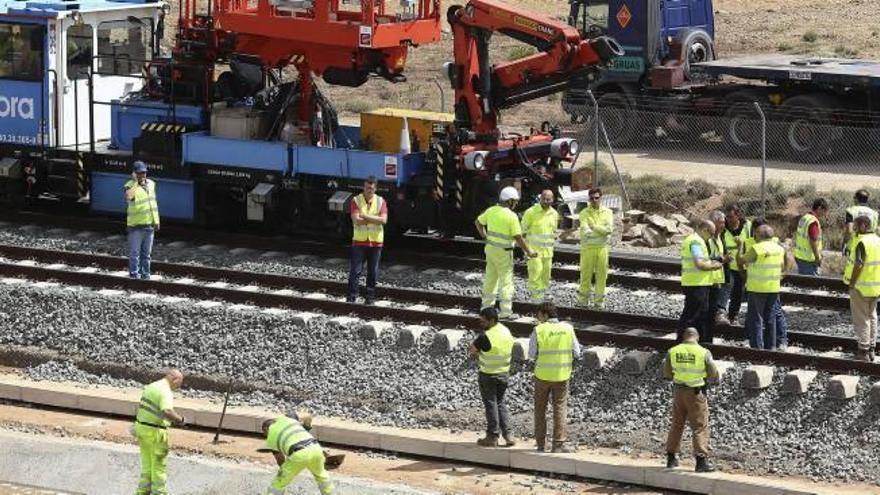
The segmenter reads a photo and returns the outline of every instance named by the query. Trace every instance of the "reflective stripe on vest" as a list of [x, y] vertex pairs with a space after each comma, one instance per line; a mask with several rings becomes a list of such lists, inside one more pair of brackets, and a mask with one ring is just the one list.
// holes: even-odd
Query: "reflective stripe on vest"
[[[878, 214], [876, 210], [864, 205], [855, 205], [846, 209], [847, 214], [851, 216], [853, 220], [863, 216], [869, 218], [870, 222], [868, 230], [869, 233], [876, 233], [878, 222]], [[847, 252], [851, 252], [855, 246], [856, 236], [854, 232], [847, 244]], [[848, 280], [847, 276], [844, 281]]]
[[156, 197], [156, 185], [154, 181], [147, 179], [145, 186], [136, 186], [137, 182], [133, 180], [129, 180], [125, 185], [126, 189], [134, 188], [134, 195], [133, 200], [127, 202], [127, 227], [154, 226], [159, 224], [159, 212]]
[[[707, 243], [711, 258], [721, 258], [724, 253], [723, 241], [717, 237], [712, 237]], [[713, 284], [724, 284], [725, 278], [723, 264], [722, 267], [711, 271], [712, 277]]]
[[880, 237], [872, 233], [862, 235], [856, 237], [856, 242], [849, 254], [847, 261], [846, 269], [844, 273], [844, 282], [849, 283], [855, 261], [856, 251], [858, 244], [862, 244], [865, 249], [865, 262], [858, 279], [854, 287], [863, 297], [876, 297], [880, 296]]
[[[610, 243], [611, 236], [611, 231], [613, 227], [613, 213], [609, 208], [600, 206], [598, 209], [588, 206], [579, 213], [581, 224], [581, 247], [587, 247], [604, 246]], [[585, 231], [586, 225], [585, 218], [590, 218], [594, 224], [601, 224], [609, 228], [608, 234], [598, 234], [595, 230]]]
[[559, 215], [551, 206], [545, 211], [539, 203], [529, 208], [523, 215], [523, 232], [530, 247], [541, 257], [551, 257], [554, 251]]
[[290, 448], [296, 444], [313, 438], [311, 434], [303, 428], [299, 422], [286, 416], [279, 416], [271, 425], [267, 434], [266, 447], [273, 450], [281, 453], [286, 457], [289, 453]]
[[757, 255], [756, 260], [747, 265], [747, 278], [746, 287], [747, 291], [757, 293], [778, 293], [780, 290], [785, 251], [775, 240], [766, 240], [755, 244], [753, 248]]
[[516, 215], [509, 208], [498, 205], [494, 205], [485, 211], [486, 231], [487, 236], [485, 242], [487, 248], [496, 248], [506, 250], [514, 248], [514, 238], [510, 235], [509, 226], [511, 222], [520, 222]]
[[[384, 237], [383, 225], [370, 223], [360, 225], [355, 223], [353, 226], [353, 234], [352, 241], [357, 242], [383, 243]], [[372, 216], [377, 216], [380, 214], [383, 200], [380, 196], [374, 194], [374, 200], [368, 205], [366, 200], [362, 194], [358, 194], [354, 199], [359, 211]]]
[[736, 258], [737, 252], [737, 247], [735, 239], [739, 237], [745, 245], [745, 240], [750, 236], [751, 226], [751, 221], [747, 220], [743, 225], [739, 235], [735, 235], [727, 229], [724, 230], [723, 237], [725, 249], [730, 258], [729, 268], [734, 271], [739, 271], [739, 266]]
[[817, 241], [818, 250], [821, 252], [823, 245], [821, 225], [816, 217], [810, 213], [806, 213], [799, 221], [795, 236], [795, 245], [794, 254], [795, 258], [804, 261], [811, 262], [816, 260], [814, 253], [810, 244], [809, 235], [809, 227], [815, 222], [819, 228], [819, 233]]
[[701, 270], [697, 267], [696, 262], [691, 252], [691, 246], [696, 243], [700, 246], [704, 255], [708, 254], [708, 249], [705, 242], [698, 234], [694, 233], [685, 238], [680, 251], [681, 261], [681, 284], [683, 287], [698, 286], [709, 286], [713, 285], [713, 275], [711, 271]]
[[171, 424], [165, 417], [160, 405], [163, 401], [164, 395], [171, 394], [170, 388], [167, 384], [166, 380], [163, 378], [144, 387], [136, 415], [136, 420], [140, 422], [152, 424], [159, 426], [167, 426]]
[[556, 322], [545, 322], [536, 326], [537, 356], [534, 369], [536, 378], [544, 381], [555, 382], [567, 381], [571, 376], [573, 356], [574, 338], [574, 330], [571, 324]]
[[500, 323], [485, 331], [485, 334], [491, 345], [489, 352], [479, 352], [479, 371], [485, 374], [499, 374], [509, 372], [514, 339], [508, 329]]
[[674, 383], [690, 387], [700, 387], [705, 385], [705, 379], [707, 375], [706, 366], [706, 359], [707, 353], [706, 349], [696, 343], [687, 342], [672, 347], [669, 351], [669, 357], [672, 370]]

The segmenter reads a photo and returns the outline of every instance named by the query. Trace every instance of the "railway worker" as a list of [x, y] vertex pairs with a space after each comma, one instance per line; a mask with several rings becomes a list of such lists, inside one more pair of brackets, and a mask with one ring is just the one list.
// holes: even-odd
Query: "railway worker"
[[745, 328], [752, 348], [775, 350], [777, 341], [777, 319], [781, 310], [779, 299], [779, 293], [786, 262], [785, 250], [774, 237], [774, 232], [772, 226], [764, 224], [755, 229], [755, 242], [739, 260], [741, 265], [746, 265], [747, 272], [746, 287], [748, 294], [748, 304]]
[[507, 186], [500, 191], [498, 204], [490, 207], [477, 217], [475, 224], [478, 233], [485, 241], [486, 266], [482, 291], [482, 308], [493, 307], [500, 295], [500, 318], [509, 318], [512, 314], [513, 296], [514, 292], [513, 275], [514, 264], [513, 251], [515, 243], [523, 250], [530, 259], [539, 255], [532, 250], [523, 235], [519, 219], [513, 210], [519, 200], [519, 193], [515, 187]]
[[524, 212], [522, 219], [522, 230], [527, 241], [537, 256], [527, 261], [528, 275], [528, 288], [533, 302], [538, 303], [543, 302], [550, 283], [555, 241], [560, 215], [553, 206], [554, 200], [554, 194], [552, 190], [546, 189], [541, 192], [539, 203], [532, 206]]
[[844, 243], [845, 249], [844, 254], [848, 255], [850, 251], [855, 237], [854, 232], [854, 219], [860, 216], [864, 216], [868, 218], [870, 222], [868, 229], [869, 232], [876, 232], [878, 225], [878, 212], [867, 204], [870, 196], [868, 191], [864, 189], [859, 189], [854, 195], [854, 200], [856, 204], [847, 208], [845, 215], [845, 224]]
[[469, 347], [469, 356], [478, 358], [479, 366], [478, 383], [487, 421], [486, 436], [476, 441], [479, 446], [498, 446], [499, 436], [504, 438], [506, 447], [513, 447], [516, 442], [510, 430], [509, 410], [505, 402], [505, 395], [509, 382], [509, 373], [514, 339], [507, 327], [498, 322], [498, 313], [494, 307], [486, 307], [480, 310], [480, 325], [483, 330]]
[[600, 310], [604, 308], [609, 259], [609, 248], [613, 226], [613, 213], [610, 208], [601, 205], [602, 192], [600, 188], [594, 188], [589, 191], [589, 205], [580, 211], [579, 218], [581, 233], [580, 262], [580, 284], [578, 296], [578, 304]]
[[725, 214], [719, 210], [714, 210], [709, 217], [715, 228], [715, 234], [706, 241], [710, 260], [722, 264], [719, 268], [711, 272], [713, 284], [709, 287], [708, 302], [708, 310], [705, 314], [706, 319], [703, 330], [700, 335], [700, 343], [712, 343], [714, 339], [714, 330], [716, 322], [716, 311], [717, 305], [726, 284], [726, 269], [730, 259], [725, 249], [722, 235], [724, 231], [726, 221]]
[[141, 473], [136, 495], [167, 495], [166, 480], [167, 482], [166, 463], [169, 448], [167, 427], [173, 424], [180, 426], [185, 424], [185, 418], [176, 412], [173, 405], [173, 391], [178, 390], [182, 384], [184, 377], [180, 370], [172, 369], [161, 379], [149, 384], [144, 387], [133, 428], [134, 434], [139, 444], [141, 461]]
[[670, 349], [664, 362], [664, 376], [673, 381], [672, 420], [666, 443], [667, 461], [667, 468], [674, 468], [679, 466], [678, 454], [685, 423], [689, 423], [692, 433], [693, 451], [696, 462], [695, 472], [712, 472], [717, 469], [708, 462], [709, 438], [709, 411], [706, 393], [706, 379], [718, 380], [719, 375], [710, 351], [698, 344], [699, 334], [696, 328], [689, 327], [682, 333], [682, 342]]
[[678, 322], [678, 339], [681, 340], [682, 332], [689, 327], [700, 329], [704, 328], [709, 310], [709, 289], [714, 283], [714, 272], [722, 267], [722, 262], [709, 260], [708, 240], [715, 236], [715, 224], [708, 220], [703, 220], [697, 226], [696, 232], [686, 237], [682, 244], [680, 253], [681, 257], [681, 283], [685, 297], [684, 307]]
[[149, 279], [151, 255], [155, 231], [159, 229], [160, 223], [159, 211], [156, 195], [156, 183], [147, 177], [147, 168], [145, 163], [141, 161], [135, 161], [133, 169], [132, 178], [124, 184], [124, 194], [127, 206], [127, 233], [129, 252], [129, 277], [136, 279]]
[[322, 495], [329, 495], [336, 492], [325, 466], [325, 455], [318, 441], [310, 434], [312, 417], [306, 413], [298, 413], [292, 418], [284, 415], [264, 421], [262, 425], [262, 432], [267, 437], [264, 449], [272, 452], [279, 468], [265, 495], [283, 495], [286, 488], [302, 470], [308, 469], [312, 475]]
[[[787, 317], [782, 307], [782, 300], [781, 295], [777, 299], [774, 305], [773, 312], [776, 327], [776, 348], [782, 350], [786, 350], [788, 340], [787, 336], [788, 332], [788, 326]], [[743, 256], [755, 245], [755, 234], [758, 228], [768, 224], [764, 218], [760, 217], [750, 222], [751, 232], [747, 234], [741, 245], [739, 258], [746, 264], [741, 265], [742, 278], [744, 282], [747, 280], [747, 269], [748, 265]], [[792, 250], [780, 242], [779, 237], [772, 237], [772, 241], [782, 246], [785, 250], [785, 258], [784, 273], [792, 270], [795, 266]], [[749, 339], [749, 332], [746, 328], [746, 339]], [[767, 322], [764, 322], [765, 328], [765, 332], [769, 330], [766, 328]]]
[[572, 325], [558, 320], [556, 305], [551, 302], [544, 302], [539, 306], [536, 317], [539, 323], [530, 336], [529, 359], [535, 361], [534, 394], [534, 427], [537, 450], [541, 453], [545, 451], [547, 427], [546, 412], [548, 403], [551, 397], [553, 405], [553, 428], [552, 451], [567, 453], [575, 451], [566, 442], [567, 403], [569, 390], [569, 384], [574, 360], [580, 356], [581, 349]]
[[384, 226], [387, 222], [388, 214], [386, 201], [376, 193], [377, 185], [377, 179], [370, 175], [363, 183], [363, 192], [351, 200], [351, 217], [353, 228], [347, 302], [355, 302], [358, 296], [360, 280], [364, 264], [367, 264], [366, 289], [365, 304], [374, 304], [380, 259], [384, 240]]
[[729, 323], [736, 322], [742, 303], [744, 291], [744, 278], [737, 262], [737, 257], [743, 240], [751, 236], [751, 221], [744, 218], [738, 205], [734, 204], [727, 207], [725, 215], [725, 223], [722, 238], [725, 250], [729, 260], [726, 271], [726, 282], [720, 293], [716, 309], [718, 316], [715, 320], [720, 323]]
[[818, 270], [821, 266], [823, 243], [821, 224], [829, 208], [827, 201], [823, 198], [818, 198], [813, 201], [811, 212], [807, 213], [800, 218], [795, 236], [795, 257], [799, 274], [818, 276]]
[[872, 228], [876, 223], [870, 216], [864, 215], [855, 217], [853, 223], [854, 233], [853, 242], [847, 260], [843, 280], [849, 287], [850, 303], [854, 332], [859, 345], [855, 355], [856, 359], [873, 362], [877, 336], [878, 319], [877, 314], [877, 304], [880, 299], [880, 239]]

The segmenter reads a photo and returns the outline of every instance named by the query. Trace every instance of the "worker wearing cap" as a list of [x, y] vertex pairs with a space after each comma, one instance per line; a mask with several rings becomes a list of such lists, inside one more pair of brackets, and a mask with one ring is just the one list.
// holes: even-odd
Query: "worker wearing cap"
[[849, 254], [854, 243], [855, 238], [854, 229], [854, 220], [860, 216], [864, 216], [869, 220], [868, 231], [876, 233], [878, 225], [878, 212], [868, 205], [870, 195], [868, 191], [864, 189], [859, 189], [854, 195], [854, 200], [856, 204], [847, 208], [845, 214], [845, 228], [844, 237], [845, 255]]
[[709, 290], [715, 283], [714, 272], [723, 266], [720, 261], [714, 261], [710, 259], [707, 243], [715, 235], [715, 224], [707, 219], [697, 224], [696, 231], [684, 239], [680, 250], [681, 264], [681, 284], [685, 297], [684, 306], [678, 322], [678, 336], [681, 341], [681, 333], [685, 328], [692, 327], [699, 329], [703, 329], [707, 320], [706, 315], [709, 310]]
[[328, 495], [335, 492], [335, 488], [326, 470], [324, 453], [318, 441], [310, 434], [311, 424], [311, 415], [304, 413], [297, 413], [295, 419], [284, 415], [263, 422], [262, 429], [263, 433], [266, 437], [265, 449], [270, 450], [274, 456], [279, 469], [265, 495], [283, 495], [286, 488], [303, 469], [309, 469], [322, 495]]
[[817, 198], [813, 202], [811, 211], [800, 218], [795, 235], [795, 247], [794, 254], [799, 274], [816, 276], [822, 262], [823, 239], [822, 234], [821, 222], [829, 208], [827, 201], [823, 198]]
[[523, 237], [520, 221], [513, 209], [519, 200], [519, 192], [513, 187], [507, 186], [500, 191], [498, 204], [487, 209], [476, 219], [475, 225], [479, 234], [485, 241], [486, 266], [482, 292], [482, 308], [493, 307], [500, 293], [500, 318], [511, 317], [514, 291], [513, 276], [513, 255], [514, 245], [518, 245], [530, 259], [537, 256]]
[[685, 424], [689, 424], [692, 432], [693, 451], [696, 461], [695, 472], [712, 472], [716, 469], [708, 462], [709, 446], [709, 412], [706, 394], [706, 379], [718, 379], [719, 375], [710, 351], [698, 344], [699, 336], [697, 329], [691, 327], [684, 330], [682, 334], [682, 342], [669, 350], [664, 363], [664, 376], [673, 381], [672, 421], [666, 442], [667, 468], [678, 468], [679, 462], [677, 457]]
[[554, 248], [559, 220], [559, 214], [553, 206], [554, 200], [553, 190], [547, 189], [541, 192], [540, 202], [527, 209], [523, 215], [522, 222], [522, 230], [531, 248], [536, 252], [537, 256], [527, 261], [528, 275], [528, 288], [533, 302], [539, 303], [543, 301], [550, 284]]
[[127, 225], [129, 256], [129, 274], [130, 278], [150, 279], [150, 260], [155, 231], [159, 229], [160, 222], [158, 206], [156, 196], [156, 183], [147, 177], [147, 168], [144, 162], [136, 160], [131, 179], [124, 184], [124, 191], [127, 208]]
[[578, 304], [599, 309], [604, 308], [609, 259], [609, 248], [613, 226], [613, 212], [608, 208], [601, 205], [602, 191], [598, 188], [590, 189], [588, 206], [580, 211], [579, 218], [581, 236], [580, 259], [580, 283], [578, 297]]
[[471, 344], [468, 349], [469, 356], [477, 358], [479, 364], [478, 383], [487, 421], [486, 436], [477, 440], [479, 446], [493, 447], [498, 446], [499, 436], [504, 438], [506, 447], [513, 447], [516, 442], [512, 434], [508, 408], [505, 401], [505, 396], [509, 382], [509, 375], [514, 339], [507, 327], [498, 322], [498, 313], [494, 307], [486, 307], [480, 310], [479, 321], [482, 332]]
[[172, 424], [185, 425], [185, 418], [175, 411], [173, 405], [173, 391], [179, 389], [183, 381], [183, 374], [178, 370], [172, 369], [161, 379], [145, 386], [136, 415], [133, 431], [139, 445], [141, 461], [141, 473], [136, 495], [168, 495], [167, 486], [166, 460], [168, 453], [168, 435], [167, 428]]
[[773, 228], [769, 225], [759, 225], [755, 231], [755, 242], [739, 260], [740, 265], [746, 267], [746, 290], [748, 294], [747, 312], [745, 326], [752, 348], [776, 350], [778, 337], [787, 338], [787, 336], [777, 334], [777, 323], [780, 310], [779, 295], [782, 277], [786, 267], [786, 255], [785, 250], [774, 236]]
[[845, 269], [843, 280], [849, 287], [851, 314], [858, 347], [855, 358], [861, 360], [873, 362], [877, 336], [878, 319], [877, 314], [877, 304], [880, 299], [880, 239], [871, 228], [875, 223], [870, 216], [858, 216], [853, 221], [854, 234]]
[[566, 453], [573, 452], [572, 448], [566, 444], [566, 421], [570, 379], [574, 360], [579, 357], [581, 349], [572, 325], [568, 323], [559, 321], [556, 306], [551, 302], [544, 302], [539, 306], [536, 317], [539, 323], [530, 336], [529, 351], [529, 359], [535, 361], [534, 374], [534, 425], [537, 451], [544, 453], [547, 429], [546, 410], [551, 396], [553, 405], [553, 428], [552, 451]]
[[384, 227], [388, 219], [388, 213], [386, 201], [376, 193], [377, 187], [377, 179], [371, 175], [364, 181], [363, 192], [351, 200], [351, 218], [353, 226], [353, 235], [352, 239], [347, 301], [353, 303], [358, 296], [360, 279], [365, 263], [367, 267], [365, 304], [374, 304], [380, 259], [384, 241]]

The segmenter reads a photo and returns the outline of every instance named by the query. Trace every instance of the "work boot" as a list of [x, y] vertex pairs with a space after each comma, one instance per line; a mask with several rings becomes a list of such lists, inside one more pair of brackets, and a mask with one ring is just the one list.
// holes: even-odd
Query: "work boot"
[[572, 447], [564, 443], [556, 445], [554, 445], [552, 449], [552, 453], [574, 453], [575, 449]]
[[491, 435], [487, 434], [486, 436], [477, 440], [477, 445], [485, 447], [498, 447], [498, 435]]
[[516, 445], [516, 440], [514, 436], [510, 434], [505, 434], [503, 436], [505, 443], [504, 447], [512, 447]]
[[699, 456], [695, 458], [696, 460], [695, 472], [702, 473], [708, 473], [716, 471], [716, 467], [709, 462], [707, 457]]
[[667, 461], [666, 465], [667, 469], [671, 469], [676, 468], [679, 466], [679, 462], [676, 454], [674, 453], [667, 453]]
[[542, 453], [546, 452], [545, 442], [537, 442], [536, 445], [536, 451], [540, 453]]

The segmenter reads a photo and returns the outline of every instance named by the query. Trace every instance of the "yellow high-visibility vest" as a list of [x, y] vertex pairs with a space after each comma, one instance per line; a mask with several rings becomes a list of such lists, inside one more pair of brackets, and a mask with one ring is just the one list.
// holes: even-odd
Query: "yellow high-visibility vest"
[[669, 351], [669, 357], [672, 370], [673, 378], [674, 383], [694, 388], [704, 386], [707, 375], [706, 360], [707, 350], [697, 343], [687, 342], [674, 346]]
[[171, 423], [164, 417], [164, 411], [173, 408], [173, 394], [167, 379], [163, 378], [145, 386], [143, 390], [139, 406], [136, 415], [136, 420], [139, 422], [162, 427], [167, 427]]
[[157, 226], [160, 224], [158, 204], [156, 198], [156, 185], [154, 181], [146, 179], [145, 185], [139, 186], [135, 180], [131, 179], [125, 183], [124, 188], [129, 189], [134, 188], [134, 196], [132, 200], [127, 201], [127, 227], [138, 227]]
[[[355, 223], [353, 226], [353, 242], [383, 243], [384, 239], [384, 229], [382, 224], [369, 223], [360, 225]], [[363, 194], [359, 194], [353, 200], [356, 204], [360, 212], [368, 215], [377, 216], [380, 214], [383, 201], [380, 195], [374, 195], [372, 203], [368, 204]]]
[[785, 251], [783, 247], [779, 245], [777, 241], [771, 239], [756, 243], [753, 247], [757, 255], [756, 261], [748, 263], [747, 272], [746, 290], [755, 293], [778, 293], [780, 289], [784, 263]]
[[535, 327], [537, 346], [537, 356], [534, 369], [536, 378], [544, 381], [555, 382], [567, 381], [571, 377], [575, 333], [571, 324], [556, 321], [541, 323]]
[[729, 265], [729, 268], [734, 271], [739, 271], [739, 266], [736, 258], [737, 252], [736, 237], [742, 240], [744, 247], [747, 239], [751, 237], [751, 220], [746, 220], [743, 225], [743, 227], [738, 236], [734, 236], [729, 230], [725, 229], [723, 236], [724, 244], [726, 252], [731, 258]]
[[[724, 253], [723, 241], [716, 236], [709, 239], [707, 243], [711, 258], [721, 258]], [[725, 284], [725, 277], [723, 265], [719, 268], [711, 271], [713, 284]]]
[[795, 247], [794, 254], [795, 258], [803, 261], [810, 262], [817, 261], [811, 247], [809, 236], [809, 228], [815, 222], [819, 228], [819, 233], [817, 241], [818, 250], [821, 252], [823, 247], [823, 243], [821, 225], [817, 217], [810, 213], [807, 213], [800, 218], [795, 236]]
[[[613, 213], [611, 209], [603, 206], [596, 208], [589, 206], [580, 211], [579, 215], [579, 219], [581, 227], [581, 248], [591, 248], [607, 246], [610, 242], [611, 236], [613, 229]], [[592, 229], [588, 232], [585, 230], [588, 218], [593, 224], [599, 227], [596, 229]]]
[[691, 246], [697, 243], [701, 248], [704, 256], [708, 256], [708, 249], [706, 243], [696, 232], [684, 239], [680, 252], [681, 258], [681, 284], [683, 287], [700, 286], [709, 286], [713, 285], [713, 275], [711, 271], [702, 270], [697, 267], [696, 262], [691, 252]]
[[512, 250], [514, 246], [516, 236], [522, 233], [520, 222], [516, 214], [509, 208], [499, 205], [494, 205], [485, 210], [477, 219], [486, 229], [485, 253], [490, 253], [494, 250]]
[[[847, 208], [846, 213], [850, 215], [855, 221], [855, 219], [863, 216], [869, 218], [870, 222], [868, 233], [876, 233], [878, 222], [878, 212], [869, 206], [863, 205], [855, 205]], [[852, 235], [847, 244], [847, 252], [851, 251], [855, 245], [855, 234]]]
[[509, 330], [503, 325], [499, 323], [485, 331], [485, 334], [492, 346], [488, 352], [479, 352], [479, 371], [485, 374], [500, 374], [509, 372], [512, 355], [512, 351], [514, 340]]
[[856, 257], [856, 249], [859, 244], [863, 245], [865, 249], [865, 262], [859, 277], [854, 287], [863, 297], [876, 297], [880, 296], [880, 236], [872, 233], [856, 236], [856, 242], [850, 252], [848, 257], [844, 275], [844, 282], [849, 284]]
[[273, 451], [282, 453], [285, 457], [289, 456], [291, 448], [298, 443], [314, 439], [312, 435], [304, 428], [300, 422], [289, 417], [285, 416], [279, 416], [272, 424], [268, 431], [265, 447]]
[[531, 207], [523, 214], [522, 225], [522, 230], [531, 249], [537, 253], [539, 257], [553, 257], [557, 229], [559, 220], [559, 214], [554, 208], [550, 207], [545, 210], [540, 204], [536, 204]]

